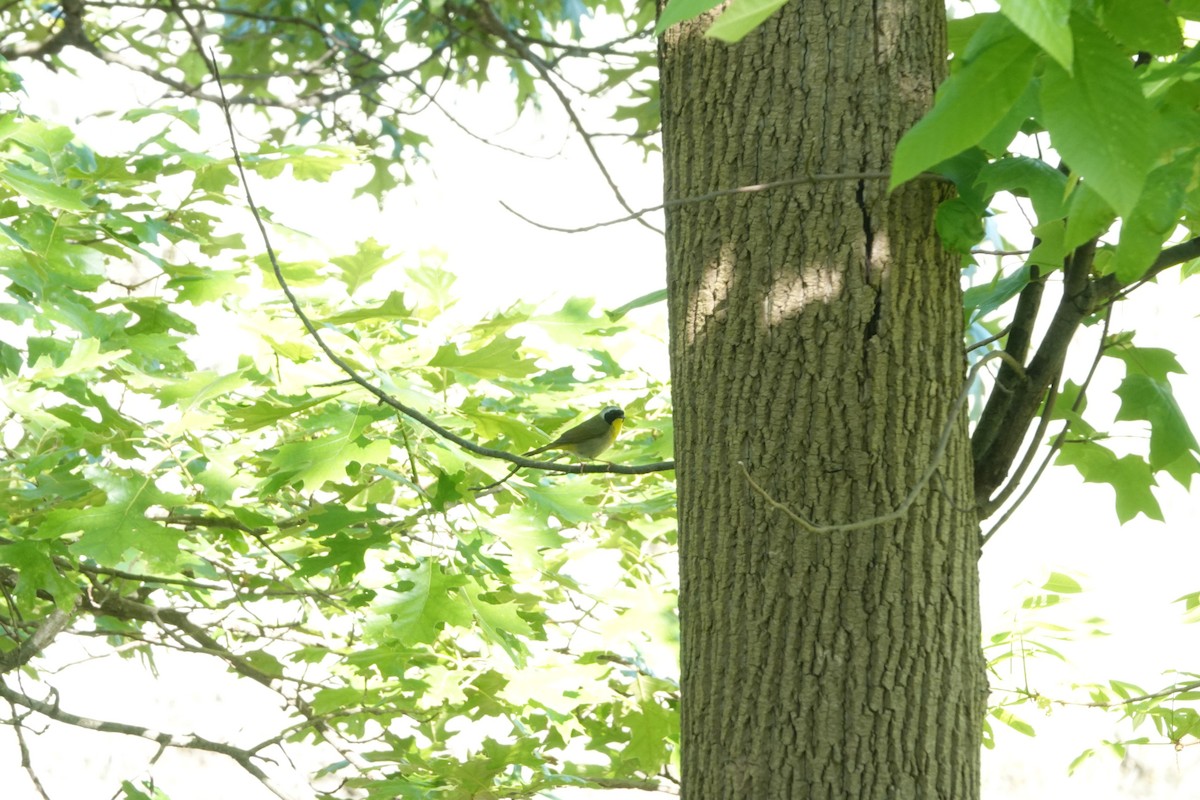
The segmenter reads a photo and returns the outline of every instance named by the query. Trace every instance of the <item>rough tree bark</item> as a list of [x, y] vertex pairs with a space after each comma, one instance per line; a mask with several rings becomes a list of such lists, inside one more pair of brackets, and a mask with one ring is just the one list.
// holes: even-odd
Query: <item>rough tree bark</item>
[[706, 20], [675, 26], [660, 44], [667, 200], [809, 175], [818, 181], [681, 204], [667, 214], [668, 278], [680, 525], [684, 795], [688, 800], [898, 798], [965, 800], [978, 796], [980, 731], [986, 691], [978, 612], [978, 535], [965, 416], [960, 413], [935, 476], [906, 515], [891, 523], [836, 533], [809, 533], [752, 486], [746, 472], [770, 498], [822, 525], [855, 522], [896, 509], [929, 463], [965, 378], [957, 262], [938, 248], [933, 219], [943, 187], [922, 181], [888, 196], [883, 178], [896, 141], [929, 106], [944, 69], [944, 10], [940, 0], [793, 0], [767, 24], [735, 47], [701, 38]]

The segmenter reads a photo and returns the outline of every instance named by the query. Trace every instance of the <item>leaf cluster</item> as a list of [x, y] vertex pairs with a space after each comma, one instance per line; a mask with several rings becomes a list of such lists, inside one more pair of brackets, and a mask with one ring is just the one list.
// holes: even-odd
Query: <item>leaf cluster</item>
[[[285, 0], [255, 0], [235, 3], [222, 0], [74, 0], [55, 7], [23, 0], [0, 7], [0, 56], [8, 60], [34, 59], [60, 70], [83, 72], [102, 62], [139, 74], [161, 87], [166, 98], [219, 102], [212, 57], [217, 59], [231, 105], [261, 112], [271, 127], [267, 138], [280, 146], [339, 144], [368, 151], [371, 176], [358, 190], [381, 200], [386, 191], [411, 178], [410, 166], [425, 155], [429, 140], [414, 123], [415, 115], [431, 106], [462, 127], [438, 98], [445, 85], [479, 86], [507, 73], [516, 112], [539, 104], [538, 87], [576, 61], [582, 66], [571, 73], [586, 78], [555, 82], [581, 97], [595, 97], [627, 84], [632, 90], [619, 118], [635, 121], [635, 130], [624, 135], [650, 148], [646, 137], [657, 128], [657, 95], [653, 81], [654, 53], [640, 41], [648, 38], [653, 6], [638, 3], [628, 9], [618, 0], [606, 0], [586, 6], [580, 3], [470, 2], [435, 0], [390, 5], [371, 0], [337, 0], [317, 6]], [[598, 14], [625, 19], [624, 34], [602, 45], [583, 45], [583, 26]], [[566, 105], [573, 102], [565, 91], [559, 97]]]
[[[269, 786], [266, 762], [305, 743], [323, 754], [324, 773], [368, 797], [448, 798], [526, 796], [559, 786], [652, 785], [674, 759], [676, 686], [654, 670], [672, 640], [673, 484], [666, 475], [520, 475], [489, 493], [477, 489], [503, 475], [502, 464], [459, 450], [339, 379], [267, 279], [269, 266], [221, 221], [234, 196], [230, 161], [178, 145], [175, 132], [195, 119], [184, 111], [156, 115], [163, 127], [130, 153], [107, 156], [91, 150], [68, 131], [15, 112], [0, 115], [0, 508], [0, 691], [13, 707], [12, 725], [34, 711], [62, 725], [82, 724], [70, 696], [43, 702], [55, 679], [43, 668], [86, 641], [150, 662], [168, 649], [221, 660], [232, 675], [274, 690], [293, 717], [293, 725], [249, 746], [97, 721], [84, 726], [223, 753]], [[522, 303], [477, 321], [456, 319], [454, 278], [431, 257], [392, 253], [371, 239], [330, 260], [284, 260], [281, 266], [312, 320], [355, 368], [456, 433], [490, 447], [524, 453], [581, 411], [620, 401], [631, 423], [611, 458], [660, 461], [670, 448], [666, 390], [647, 376], [622, 369], [608, 345], [634, 333], [577, 299], [549, 311]], [[325, 180], [354, 156], [336, 147], [303, 150], [269, 143], [245, 157], [253, 175]], [[162, 176], [187, 183], [168, 196]], [[534, 337], [555, 342], [553, 352], [529, 344]]]
[[[1132, 332], [1109, 334], [1110, 306], [1170, 267], [1182, 264], [1182, 277], [1192, 276], [1200, 249], [1200, 185], [1194, 178], [1200, 153], [1194, 88], [1200, 75], [1196, 45], [1183, 37], [1183, 22], [1197, 15], [1189, 4], [1033, 2], [1010, 0], [997, 12], [950, 20], [951, 74], [938, 90], [935, 106], [900, 140], [893, 165], [892, 186], [931, 172], [951, 180], [958, 193], [938, 208], [937, 226], [947, 248], [960, 252], [975, 284], [965, 295], [965, 319], [970, 339], [993, 339], [1024, 369], [1002, 368], [975, 430], [976, 499], [986, 517], [1008, 499], [1029, 460], [1018, 458], [1031, 423], [1040, 415], [1039, 440], [1053, 418], [1065, 423], [1049, 440], [1058, 463], [1076, 467], [1086, 480], [1106, 482], [1115, 490], [1118, 518], [1124, 522], [1139, 513], [1163, 518], [1152, 489], [1163, 474], [1186, 486], [1200, 469], [1197, 442], [1173, 394], [1168, 375], [1183, 371], [1170, 353], [1135, 345]], [[1059, 383], [1067, 355], [1081, 328], [1103, 323], [1096, 359], [1120, 359], [1127, 373], [1115, 391], [1122, 404], [1114, 423], [1143, 422], [1149, 446], [1113, 449], [1105, 442], [1121, 432], [1110, 422], [1085, 419], [1087, 381]], [[1014, 208], [1028, 219], [1028, 249], [1016, 248], [998, 232], [994, 217]], [[993, 268], [980, 270], [980, 242], [1001, 248]], [[1057, 308], [1049, 306], [1046, 286], [1062, 286]], [[1048, 325], [1039, 343], [1033, 334], [1037, 325]]]

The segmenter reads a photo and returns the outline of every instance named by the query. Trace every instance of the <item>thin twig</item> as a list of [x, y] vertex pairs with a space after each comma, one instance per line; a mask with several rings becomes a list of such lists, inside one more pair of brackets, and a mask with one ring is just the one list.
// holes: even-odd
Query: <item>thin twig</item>
[[995, 334], [979, 341], [973, 343], [965, 349], [969, 353], [986, 346], [1002, 338], [1010, 332], [1012, 326], [1006, 326], [1001, 330]]
[[[592, 135], [586, 128], [566, 93], [558, 84], [550, 67], [502, 21], [490, 4], [484, 0], [475, 6], [480, 10], [483, 27], [501, 39], [524, 61], [534, 68], [556, 96], [572, 124], [579, 133], [593, 161], [601, 173], [618, 203], [632, 214], [633, 209], [623, 195], [596, 148]], [[661, 234], [661, 230], [639, 217], [635, 217], [640, 224]]]
[[988, 361], [998, 358], [1010, 363], [1020, 372], [1021, 366], [1005, 351], [994, 351], [981, 358], [971, 369], [958, 396], [953, 404], [927, 468], [897, 507], [887, 513], [856, 522], [821, 526], [817, 525], [774, 498], [752, 478], [744, 462], [737, 462], [749, 484], [760, 495], [774, 508], [781, 511], [809, 533], [831, 533], [862, 529], [885, 523], [902, 517], [909, 509], [940, 466], [951, 435], [958, 421], [958, 416], [970, 393], [971, 388], [978, 373]]
[[1070, 706], [1088, 708], [1109, 709], [1139, 703], [1161, 700], [1172, 696], [1193, 692], [1200, 689], [1200, 680], [1177, 684], [1158, 691], [1115, 701], [1105, 702], [1094, 701], [1088, 702], [1072, 701], [1049, 698], [1038, 692], [1027, 689], [992, 689], [996, 691], [1005, 691], [1020, 695], [1032, 700], [1044, 700], [1053, 704], [1066, 707]]
[[39, 796], [44, 800], [52, 800], [41, 782], [33, 766], [30, 752], [24, 734], [24, 719], [31, 711], [21, 715], [14, 704], [10, 702], [9, 705], [12, 710], [12, 725], [18, 744], [21, 760], [21, 766], [27, 773]]
[[1027, 255], [1033, 251], [1029, 250], [998, 250], [974, 249], [970, 251], [970, 255], [1014, 256], [1023, 255]]
[[562, 227], [543, 224], [531, 219], [520, 213], [502, 201], [501, 206], [518, 218], [530, 224], [548, 231], [567, 233], [581, 233], [636, 220], [649, 213], [739, 194], [760, 192], [790, 186], [847, 180], [865, 180], [886, 179], [890, 177], [890, 171], [869, 171], [867, 172], [818, 174], [801, 176], [786, 179], [719, 190], [682, 198], [667, 200], [662, 203], [636, 210], [625, 216], [580, 227]]
[[491, 493], [500, 486], [505, 483], [514, 475], [518, 472], [521, 467], [514, 464], [502, 478], [485, 485], [474, 487], [470, 487], [469, 490], [475, 492], [477, 496], [482, 496]]

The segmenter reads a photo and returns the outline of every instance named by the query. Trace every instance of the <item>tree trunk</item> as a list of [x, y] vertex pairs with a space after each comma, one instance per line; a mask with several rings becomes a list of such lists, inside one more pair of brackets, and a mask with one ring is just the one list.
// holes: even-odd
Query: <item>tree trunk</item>
[[940, 252], [932, 220], [944, 188], [925, 180], [887, 196], [884, 173], [897, 140], [928, 107], [944, 70], [944, 11], [940, 0], [794, 0], [738, 46], [700, 38], [707, 21], [675, 26], [661, 41], [665, 192], [668, 201], [810, 175], [820, 180], [683, 203], [667, 213], [668, 279], [680, 526], [684, 798], [691, 800], [897, 798], [964, 800], [978, 796], [980, 733], [987, 687], [980, 647], [977, 561], [979, 550], [965, 417], [960, 411], [934, 477], [899, 520], [842, 532], [810, 533], [772, 501], [821, 525], [852, 523], [895, 510], [931, 462], [965, 378], [957, 260]]

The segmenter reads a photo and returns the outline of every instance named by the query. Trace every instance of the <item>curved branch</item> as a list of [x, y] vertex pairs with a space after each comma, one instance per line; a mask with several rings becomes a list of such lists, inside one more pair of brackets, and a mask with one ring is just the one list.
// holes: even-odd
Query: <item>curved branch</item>
[[1200, 237], [1196, 237], [1165, 249], [1159, 255], [1144, 275], [1130, 284], [1122, 284], [1115, 274], [1109, 274], [1095, 281], [1094, 290], [1096, 301], [1099, 304], [1123, 297], [1135, 288], [1151, 280], [1167, 269], [1200, 257]]
[[[354, 367], [332, 350], [303, 309], [283, 274], [264, 223], [251, 194], [238, 146], [229, 108], [227, 104], [223, 108], [235, 161], [249, 208], [255, 220], [275, 276], [289, 303], [306, 330], [327, 358], [347, 375], [350, 381], [368, 391], [382, 402], [442, 437], [479, 456], [507, 461], [521, 467], [576, 474], [591, 473], [644, 474], [675, 469], [673, 461], [631, 466], [611, 464], [575, 464], [569, 465], [531, 459], [501, 450], [484, 447], [445, 428], [421, 412], [399, 401], [361, 376]], [[224, 93], [218, 70], [216, 76], [219, 90], [223, 99]]]
[[1060, 375], [1056, 375], [1052, 381], [1049, 392], [1043, 405], [1038, 426], [1021, 461], [1003, 488], [992, 497], [987, 504], [979, 510], [980, 519], [990, 517], [1008, 498], [1019, 486], [1040, 447], [1051, 420], [1059, 391], [1058, 386]]
[[765, 489], [754, 480], [743, 462], [737, 462], [750, 486], [774, 508], [781, 511], [805, 530], [811, 533], [830, 533], [857, 530], [885, 523], [902, 517], [913, 504], [940, 466], [951, 435], [978, 373], [988, 361], [997, 358], [1013, 364], [1013, 358], [1004, 351], [994, 351], [984, 356], [972, 366], [943, 426], [942, 430], [927, 467], [902, 500], [894, 509], [883, 514], [850, 523], [823, 525], [817, 525], [769, 495]]

